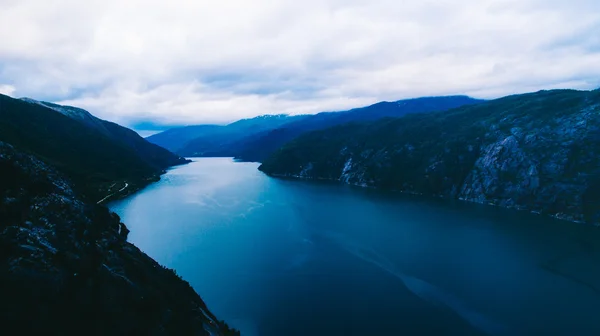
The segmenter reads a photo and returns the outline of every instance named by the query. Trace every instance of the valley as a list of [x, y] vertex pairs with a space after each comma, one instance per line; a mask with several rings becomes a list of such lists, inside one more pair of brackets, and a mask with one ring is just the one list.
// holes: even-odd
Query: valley
[[[41, 324], [52, 330], [82, 330], [89, 326], [106, 333], [163, 331], [167, 334], [243, 335], [422, 334], [506, 335], [523, 334], [594, 334], [600, 331], [591, 314], [599, 309], [596, 264], [598, 260], [599, 176], [600, 91], [550, 90], [479, 102], [463, 96], [425, 98], [378, 104], [354, 110], [292, 117], [279, 115], [242, 120], [227, 126], [200, 125], [158, 133], [150, 139], [177, 151], [179, 155], [146, 141], [127, 128], [96, 118], [84, 109], [0, 95], [0, 170], [3, 264], [8, 266], [1, 278], [14, 304], [2, 306], [10, 324], [26, 319], [29, 302], [45, 300], [38, 317], [44, 323], [29, 326], [32, 333]], [[116, 317], [113, 306], [132, 307], [129, 314]], [[78, 315], [81, 324], [67, 322], [58, 314]], [[82, 310], [72, 291], [95, 308]], [[230, 158], [184, 159], [184, 154]], [[568, 299], [579, 308], [554, 304]], [[175, 270], [160, 266], [143, 252]], [[40, 292], [27, 293], [30, 286], [40, 287]], [[100, 330], [102, 321], [115, 321]], [[148, 311], [132, 308], [149, 304]], [[22, 132], [27, 124], [34, 132]]]
[[192, 336], [600, 336], [600, 0], [341, 1], [337, 0], [291, 1], [0, 0], [0, 322], [2, 335]]

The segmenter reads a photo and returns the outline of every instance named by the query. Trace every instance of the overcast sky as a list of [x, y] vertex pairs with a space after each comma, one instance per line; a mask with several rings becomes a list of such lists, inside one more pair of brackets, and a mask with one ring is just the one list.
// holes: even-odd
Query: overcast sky
[[466, 94], [480, 98], [492, 98], [509, 94], [552, 88], [592, 89], [600, 86], [600, 0], [594, 0], [312, 0], [167, 0], [0, 0], [0, 93], [20, 97], [24, 96], [82, 107], [103, 118], [141, 129], [156, 124], [166, 125], [226, 122], [257, 115], [283, 113], [297, 114], [351, 108], [380, 101], [430, 95]]

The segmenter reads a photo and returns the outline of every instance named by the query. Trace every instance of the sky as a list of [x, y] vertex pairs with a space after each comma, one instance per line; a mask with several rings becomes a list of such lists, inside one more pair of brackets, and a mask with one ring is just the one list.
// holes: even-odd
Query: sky
[[557, 88], [591, 89], [600, 87], [600, 0], [312, 0], [195, 0], [0, 0], [0, 93], [83, 107], [99, 117], [141, 130], [159, 129], [173, 125], [229, 122], [242, 118], [266, 114], [300, 114], [340, 110], [367, 105], [384, 100], [390, 101], [421, 96], [464, 94], [480, 98], [494, 98], [510, 94]]

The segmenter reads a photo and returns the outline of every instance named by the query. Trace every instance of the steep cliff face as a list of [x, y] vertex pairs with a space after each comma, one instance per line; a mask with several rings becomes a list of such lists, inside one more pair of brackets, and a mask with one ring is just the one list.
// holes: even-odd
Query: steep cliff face
[[600, 91], [555, 90], [507, 97], [481, 104], [429, 115], [417, 115], [360, 125], [347, 125], [309, 134], [285, 146], [266, 161], [259, 169], [270, 175], [335, 180], [357, 185], [392, 189], [413, 193], [456, 198], [469, 201], [528, 210], [574, 221], [600, 224]]
[[52, 168], [30, 155], [18, 151], [8, 144], [0, 142], [0, 296], [0, 321], [2, 328], [23, 334], [156, 335], [235, 335], [224, 323], [218, 321], [191, 287], [172, 271], [161, 266], [126, 240], [128, 230], [115, 214], [111, 213], [103, 206], [86, 204], [74, 192], [69, 181]]

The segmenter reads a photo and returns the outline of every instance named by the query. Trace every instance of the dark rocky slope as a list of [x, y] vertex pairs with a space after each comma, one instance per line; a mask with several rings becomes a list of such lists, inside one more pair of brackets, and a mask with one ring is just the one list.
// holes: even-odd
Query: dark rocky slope
[[134, 153], [151, 166], [157, 169], [162, 169], [187, 162], [185, 159], [168, 151], [164, 148], [149, 142], [132, 130], [112, 122], [100, 119], [83, 109], [70, 106], [65, 106], [52, 103], [39, 101], [28, 98], [22, 98], [21, 101], [47, 108], [79, 122], [94, 131], [100, 133], [116, 142], [132, 149]]
[[412, 115], [365, 124], [349, 124], [308, 134], [286, 145], [264, 162], [260, 169], [270, 175], [317, 179], [338, 180], [349, 184], [398, 190], [405, 192], [445, 197], [533, 211], [569, 220], [600, 224], [600, 91], [554, 90], [507, 97], [484, 103], [460, 108], [441, 113]]
[[123, 192], [132, 192], [157, 179], [164, 169], [170, 166], [187, 162], [186, 160], [144, 140], [131, 130], [113, 123], [98, 119], [84, 110], [30, 100], [22, 100], [0, 95], [0, 140], [11, 144], [22, 150], [36, 155], [68, 175], [80, 195], [90, 201], [97, 201], [126, 187]]
[[103, 206], [85, 203], [78, 197], [71, 184], [63, 175], [31, 155], [20, 152], [8, 144], [0, 142], [0, 296], [0, 320], [3, 330], [21, 334], [84, 335], [236, 335], [215, 318], [192, 288], [172, 271], [162, 267], [134, 246], [126, 242], [127, 230], [118, 217]]

